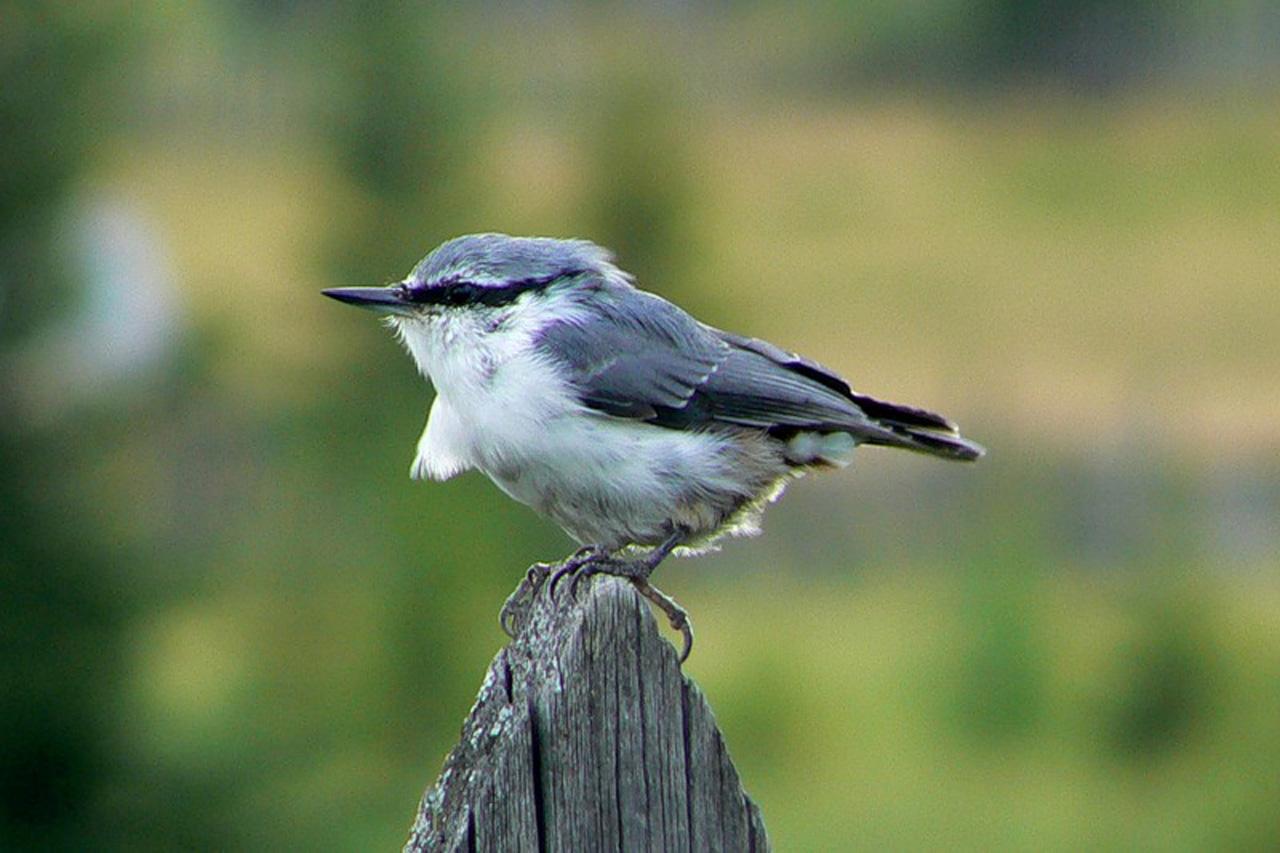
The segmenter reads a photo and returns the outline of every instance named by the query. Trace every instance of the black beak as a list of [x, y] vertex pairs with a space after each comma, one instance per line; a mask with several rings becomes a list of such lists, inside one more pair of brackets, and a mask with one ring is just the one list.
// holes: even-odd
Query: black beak
[[413, 305], [402, 297], [398, 288], [390, 287], [357, 287], [329, 289], [322, 291], [324, 295], [347, 304], [385, 314], [410, 315], [414, 313]]

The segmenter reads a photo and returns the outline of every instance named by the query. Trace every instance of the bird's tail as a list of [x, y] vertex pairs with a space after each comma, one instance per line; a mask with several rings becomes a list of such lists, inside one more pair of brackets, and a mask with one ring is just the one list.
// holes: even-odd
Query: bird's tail
[[942, 416], [925, 410], [884, 401], [856, 394], [852, 398], [873, 421], [854, 433], [856, 437], [867, 444], [897, 447], [952, 460], [975, 461], [986, 453], [983, 447], [962, 437], [954, 423]]

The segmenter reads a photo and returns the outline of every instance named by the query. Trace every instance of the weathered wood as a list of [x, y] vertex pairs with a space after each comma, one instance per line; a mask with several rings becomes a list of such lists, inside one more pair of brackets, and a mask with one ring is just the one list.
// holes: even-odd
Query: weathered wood
[[438, 780], [423, 796], [406, 850], [498, 851], [694, 850], [753, 851], [770, 849], [759, 810], [743, 790], [710, 709], [698, 688], [681, 673], [673, 647], [661, 638], [648, 606], [626, 581], [599, 576], [582, 584], [581, 603], [572, 604], [563, 585], [554, 603], [544, 590], [535, 598], [519, 635], [492, 662], [473, 708]]

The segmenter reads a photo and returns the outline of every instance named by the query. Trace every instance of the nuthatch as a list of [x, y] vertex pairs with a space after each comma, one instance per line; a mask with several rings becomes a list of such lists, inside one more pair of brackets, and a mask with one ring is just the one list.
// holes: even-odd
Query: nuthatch
[[693, 639], [685, 611], [647, 582], [651, 572], [668, 554], [705, 552], [722, 536], [756, 534], [763, 510], [791, 480], [812, 469], [845, 466], [858, 444], [903, 448], [952, 460], [975, 460], [984, 453], [943, 416], [859, 394], [830, 369], [764, 341], [717, 330], [656, 295], [637, 289], [605, 250], [587, 241], [481, 234], [455, 238], [428, 254], [405, 279], [386, 287], [325, 290], [325, 296], [385, 314], [436, 394], [411, 470], [413, 477], [444, 480], [469, 469], [480, 469], [505, 493], [555, 521], [585, 548], [555, 567], [538, 564], [503, 609], [503, 626], [510, 634], [512, 613], [534, 593], [553, 567], [552, 587], [567, 574], [577, 580], [600, 572], [628, 577], [684, 633], [686, 657]]

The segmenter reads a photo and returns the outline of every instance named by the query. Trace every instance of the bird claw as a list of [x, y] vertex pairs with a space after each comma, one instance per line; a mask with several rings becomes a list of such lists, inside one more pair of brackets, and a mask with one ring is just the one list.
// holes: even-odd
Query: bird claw
[[600, 556], [606, 553], [605, 549], [599, 545], [591, 544], [582, 546], [578, 549], [570, 556], [569, 560], [583, 560]]
[[581, 566], [572, 574], [569, 590], [571, 597], [575, 600], [579, 599], [578, 590], [581, 582], [598, 574], [609, 574], [630, 579], [631, 575], [626, 572], [627, 562], [605, 557], [599, 557]]
[[554, 599], [556, 596], [558, 587], [560, 583], [566, 575], [576, 572], [580, 567], [571, 560], [568, 560], [553, 571], [550, 577], [550, 582], [548, 587], [550, 596]]
[[504, 603], [499, 614], [500, 627], [513, 640], [518, 632], [519, 624], [525, 616], [532, 602], [550, 574], [553, 565], [545, 563], [533, 563], [527, 570], [525, 576]]
[[650, 584], [647, 579], [630, 578], [638, 592], [661, 610], [667, 617], [671, 628], [682, 635], [682, 649], [678, 659], [678, 664], [683, 664], [689, 657], [693, 644], [693, 631], [688, 614], [675, 600]]
[[571, 588], [571, 592], [576, 599], [577, 578], [583, 570], [606, 558], [606, 552], [598, 546], [590, 545], [581, 548], [557, 566], [551, 574], [549, 592], [553, 599], [556, 595], [558, 587], [561, 581], [567, 577], [573, 577], [574, 581]]
[[[578, 586], [584, 579], [600, 574], [608, 574], [628, 580], [639, 593], [655, 605], [667, 618], [672, 629], [680, 633], [682, 637], [682, 647], [679, 657], [679, 663], [683, 664], [691, 653], [693, 642], [693, 632], [688, 613], [673, 599], [649, 583], [648, 578], [655, 565], [648, 559], [622, 560], [602, 556], [571, 567], [567, 566], [560, 571], [562, 577], [571, 576], [569, 591], [573, 599], [578, 599]], [[553, 577], [553, 595], [556, 578]]]
[[683, 641], [678, 663], [683, 664], [692, 652], [693, 632], [687, 612], [669, 596], [650, 584], [648, 578], [656, 566], [670, 552], [670, 546], [662, 548], [648, 556], [637, 559], [621, 559], [614, 557], [598, 546], [584, 546], [559, 564], [534, 563], [528, 570], [525, 577], [503, 606], [498, 619], [503, 629], [512, 638], [516, 637], [517, 622], [523, 618], [534, 598], [545, 584], [553, 600], [562, 580], [569, 579], [569, 592], [572, 599], [577, 600], [579, 585], [583, 580], [598, 574], [607, 574], [627, 579], [637, 591], [665, 614], [672, 629], [680, 633]]

